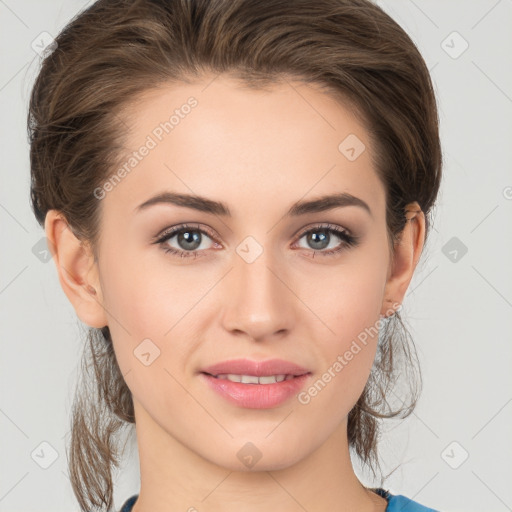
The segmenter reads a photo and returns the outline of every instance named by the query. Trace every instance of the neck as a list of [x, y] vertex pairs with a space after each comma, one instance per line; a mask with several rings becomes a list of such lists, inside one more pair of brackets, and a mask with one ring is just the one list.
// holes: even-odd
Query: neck
[[164, 431], [134, 400], [136, 411], [136, 428], [140, 462], [141, 488], [132, 512], [167, 512], [172, 511], [207, 512], [260, 512], [264, 510], [279, 510], [283, 512], [312, 512], [330, 510], [338, 512], [346, 512], [356, 510], [360, 512], [380, 512], [385, 510], [387, 504], [385, 499], [365, 488], [354, 473], [348, 448], [346, 419], [326, 442], [300, 461], [290, 467], [274, 469], [270, 466], [259, 470], [255, 468], [244, 471], [234, 471], [220, 466], [202, 457]]

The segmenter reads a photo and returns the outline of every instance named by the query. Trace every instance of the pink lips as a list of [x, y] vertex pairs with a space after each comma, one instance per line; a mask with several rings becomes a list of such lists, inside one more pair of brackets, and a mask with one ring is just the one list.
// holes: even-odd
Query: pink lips
[[[298, 393], [304, 386], [310, 375], [308, 370], [293, 363], [284, 360], [276, 359], [258, 362], [247, 359], [238, 359], [223, 362], [207, 367], [200, 373], [200, 377], [206, 382], [208, 386], [230, 402], [241, 407], [259, 409], [276, 407]], [[215, 376], [227, 374], [247, 375], [260, 377], [274, 375], [294, 375], [291, 379], [269, 384], [259, 384], [235, 382], [225, 379], [220, 379]]]

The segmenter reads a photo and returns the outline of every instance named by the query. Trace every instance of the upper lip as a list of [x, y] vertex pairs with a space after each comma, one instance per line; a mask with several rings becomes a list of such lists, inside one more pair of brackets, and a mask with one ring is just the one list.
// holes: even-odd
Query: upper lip
[[310, 371], [298, 365], [288, 361], [280, 359], [275, 359], [260, 361], [255, 361], [248, 359], [235, 359], [232, 360], [220, 362], [202, 369], [202, 373], [207, 373], [215, 376], [225, 374], [247, 375], [256, 376], [285, 375], [292, 375], [296, 376], [306, 374]]

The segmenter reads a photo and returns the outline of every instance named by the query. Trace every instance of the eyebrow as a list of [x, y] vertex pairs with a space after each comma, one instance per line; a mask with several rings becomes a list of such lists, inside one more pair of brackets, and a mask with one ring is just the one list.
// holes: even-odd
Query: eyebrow
[[[231, 217], [231, 213], [227, 205], [201, 196], [168, 192], [163, 192], [150, 198], [134, 209], [137, 213], [157, 204], [172, 204], [223, 217]], [[354, 206], [362, 208], [373, 217], [372, 211], [367, 203], [361, 199], [345, 192], [336, 194], [322, 196], [312, 200], [304, 200], [294, 203], [285, 216], [291, 217], [295, 217], [307, 214], [321, 212], [341, 207]]]

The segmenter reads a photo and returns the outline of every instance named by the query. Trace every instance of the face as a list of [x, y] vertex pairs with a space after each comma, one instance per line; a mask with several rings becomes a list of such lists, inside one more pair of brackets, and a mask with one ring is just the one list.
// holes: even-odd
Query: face
[[[341, 104], [311, 85], [282, 83], [264, 91], [246, 88], [226, 76], [191, 84], [172, 85], [146, 94], [124, 114], [130, 129], [126, 144], [125, 172], [98, 191], [102, 220], [98, 267], [102, 300], [119, 365], [134, 398], [137, 426], [150, 428], [163, 439], [178, 443], [212, 463], [231, 469], [244, 470], [243, 451], [261, 454], [259, 469], [279, 469], [298, 462], [346, 427], [346, 417], [363, 390], [374, 359], [389, 264], [385, 217], [385, 191], [372, 165], [369, 135], [356, 118]], [[301, 367], [293, 379], [271, 384], [237, 383], [203, 374], [209, 366], [238, 358], [256, 363], [278, 359]], [[208, 200], [156, 201], [140, 206], [163, 193], [201, 197]], [[330, 205], [314, 202], [323, 196], [342, 195], [358, 198]], [[290, 374], [292, 369], [278, 366], [259, 373]], [[256, 371], [235, 367], [220, 372], [253, 375]]]

